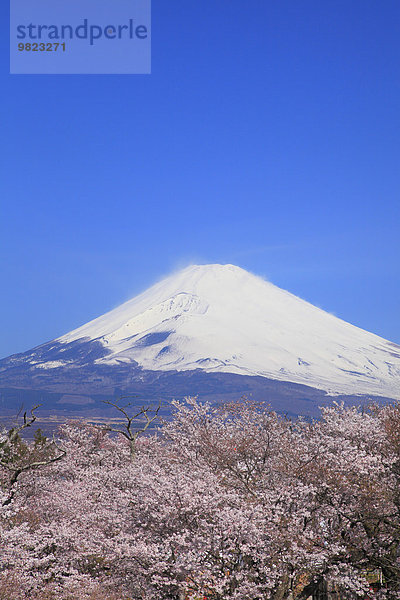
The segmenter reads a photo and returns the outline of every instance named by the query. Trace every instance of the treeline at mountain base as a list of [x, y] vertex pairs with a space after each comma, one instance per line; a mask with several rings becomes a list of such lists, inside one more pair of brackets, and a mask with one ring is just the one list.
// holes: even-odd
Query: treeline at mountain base
[[400, 599], [400, 405], [351, 407], [335, 404], [322, 410], [321, 418], [313, 422], [286, 419], [265, 407], [244, 401], [216, 408], [189, 398], [185, 403], [174, 403], [174, 417], [151, 436], [145, 430], [158, 414], [148, 407], [131, 416], [129, 407], [116, 407], [125, 417], [125, 425], [119, 430], [70, 422], [62, 427], [56, 440], [49, 440], [37, 432], [33, 442], [24, 442], [25, 429], [35, 420], [35, 411], [19, 425], [0, 435], [1, 510], [0, 515], [0, 600], [302, 600], [308, 598], [359, 598]]

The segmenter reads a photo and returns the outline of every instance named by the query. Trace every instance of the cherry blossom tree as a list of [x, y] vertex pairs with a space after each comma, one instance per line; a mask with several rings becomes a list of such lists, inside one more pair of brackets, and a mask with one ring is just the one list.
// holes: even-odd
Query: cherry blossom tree
[[[73, 422], [62, 427], [54, 454], [46, 464], [22, 470], [14, 483], [11, 500], [3, 503], [1, 518], [1, 556], [0, 577], [4, 585], [17, 580], [9, 600], [33, 599], [200, 600], [289, 600], [305, 598], [322, 588], [334, 589], [344, 598], [365, 598], [368, 591], [367, 573], [378, 569], [383, 581], [380, 599], [400, 599], [400, 566], [398, 552], [400, 525], [400, 408], [396, 405], [365, 409], [335, 404], [322, 410], [321, 418], [311, 423], [302, 419], [288, 420], [265, 406], [244, 401], [217, 407], [191, 399], [173, 404], [174, 414], [155, 435], [136, 435], [152, 418], [149, 413], [135, 430], [130, 414], [126, 411], [126, 428], [101, 428]], [[6, 499], [10, 498], [8, 486], [3, 486]]]

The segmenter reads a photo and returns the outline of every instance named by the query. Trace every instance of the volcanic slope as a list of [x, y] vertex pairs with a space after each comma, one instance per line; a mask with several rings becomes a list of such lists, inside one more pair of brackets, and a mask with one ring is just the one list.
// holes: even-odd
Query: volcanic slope
[[35, 372], [56, 372], [81, 365], [110, 368], [128, 367], [161, 373], [197, 371], [258, 377], [310, 386], [332, 394], [368, 395], [400, 399], [400, 346], [343, 321], [263, 279], [236, 266], [212, 264], [189, 267], [168, 277], [119, 307], [59, 338], [30, 351], [0, 361], [0, 371], [24, 365]]

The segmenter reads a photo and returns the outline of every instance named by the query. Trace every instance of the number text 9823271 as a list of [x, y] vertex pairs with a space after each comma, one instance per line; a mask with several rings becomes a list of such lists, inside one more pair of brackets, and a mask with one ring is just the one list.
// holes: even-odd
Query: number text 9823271
[[41, 43], [18, 43], [18, 50], [22, 52], [22, 51], [35, 52], [50, 52], [61, 51], [66, 52], [66, 42], [60, 43], [53, 43], [49, 42], [45, 43]]

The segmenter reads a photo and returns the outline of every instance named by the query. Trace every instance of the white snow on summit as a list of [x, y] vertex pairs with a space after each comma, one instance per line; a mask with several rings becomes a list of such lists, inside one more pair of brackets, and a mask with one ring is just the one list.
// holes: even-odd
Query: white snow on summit
[[380, 395], [400, 399], [400, 347], [337, 318], [235, 265], [211, 265], [191, 266], [165, 279], [119, 307], [58, 339], [57, 342], [66, 343], [83, 338], [100, 341], [111, 353], [95, 362], [109, 364], [128, 363], [133, 360], [146, 369], [164, 371], [201, 369], [208, 372], [226, 372], [264, 377], [309, 385], [332, 393]]

